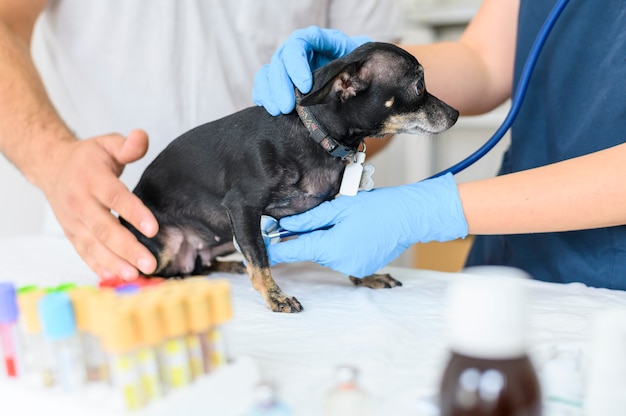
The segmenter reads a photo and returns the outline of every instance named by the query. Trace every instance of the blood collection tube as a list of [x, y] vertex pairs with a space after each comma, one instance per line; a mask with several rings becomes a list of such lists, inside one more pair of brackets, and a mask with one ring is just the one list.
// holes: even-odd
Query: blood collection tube
[[23, 371], [20, 356], [20, 350], [18, 328], [18, 308], [16, 300], [16, 291], [14, 285], [8, 282], [0, 282], [0, 352], [2, 356], [2, 373], [9, 378], [17, 378], [21, 376]]
[[189, 330], [187, 340], [190, 356], [190, 362], [194, 378], [209, 373], [211, 368], [211, 350], [210, 331], [212, 326], [208, 292], [210, 286], [206, 278], [200, 279], [189, 279], [185, 287], [186, 295], [184, 300]]
[[213, 325], [209, 332], [211, 344], [211, 368], [217, 368], [227, 363], [228, 357], [226, 338], [224, 331], [224, 324], [232, 318], [232, 306], [230, 288], [230, 283], [224, 279], [207, 280], [211, 283], [207, 292], [209, 297], [209, 304], [211, 312], [211, 321]]
[[47, 341], [43, 335], [38, 312], [38, 302], [46, 294], [43, 289], [36, 289], [18, 292], [17, 300], [20, 313], [20, 326], [22, 335], [23, 345], [24, 368], [28, 381], [36, 385], [40, 385], [48, 387], [52, 386], [54, 382], [53, 378], [54, 360], [51, 350]]
[[95, 367], [99, 367], [101, 372], [100, 379], [111, 384], [108, 363], [108, 357], [104, 350], [102, 343], [102, 337], [107, 321], [108, 311], [115, 307], [119, 299], [112, 288], [104, 287], [95, 292], [87, 304], [88, 322], [88, 332], [86, 352], [86, 361]]
[[137, 328], [138, 343], [137, 356], [138, 362], [141, 372], [141, 379], [145, 395], [148, 400], [154, 399], [163, 395], [164, 391], [162, 383], [163, 378], [160, 369], [158, 357], [158, 346], [162, 343], [163, 337], [160, 318], [158, 312], [158, 305], [156, 297], [149, 293], [140, 293], [138, 301], [133, 309], [133, 313]]
[[86, 379], [82, 350], [78, 336], [73, 308], [69, 295], [63, 292], [51, 292], [42, 297], [38, 303], [39, 318], [41, 323], [44, 335], [48, 341], [53, 354], [55, 367], [53, 371], [54, 384], [58, 384], [67, 393], [72, 394], [77, 392], [83, 386]]
[[100, 294], [92, 287], [82, 286], [73, 290], [69, 293], [74, 309], [75, 317], [80, 341], [84, 355], [86, 375], [88, 381], [106, 381], [108, 375], [106, 356], [103, 351], [99, 340], [94, 333], [92, 326], [92, 303], [97, 302], [97, 298]]
[[186, 385], [192, 381], [192, 375], [189, 360], [189, 355], [186, 342], [187, 328], [185, 312], [183, 302], [183, 298], [179, 289], [171, 286], [179, 283], [172, 283], [159, 290], [159, 299], [158, 306], [164, 338], [159, 349], [159, 358], [165, 383], [168, 388], [177, 388]]
[[136, 356], [137, 342], [136, 328], [131, 309], [125, 302], [116, 302], [114, 306], [108, 310], [101, 333], [103, 346], [108, 356], [111, 384], [116, 392], [115, 400], [122, 400], [125, 408], [129, 410], [140, 409], [145, 403], [145, 398], [141, 381], [140, 371]]

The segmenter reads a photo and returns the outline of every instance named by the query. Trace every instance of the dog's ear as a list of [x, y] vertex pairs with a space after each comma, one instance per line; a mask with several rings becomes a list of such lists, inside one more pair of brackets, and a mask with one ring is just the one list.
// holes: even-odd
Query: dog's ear
[[368, 88], [371, 77], [370, 71], [365, 70], [362, 62], [352, 62], [346, 63], [343, 59], [333, 61], [314, 72], [314, 83], [311, 91], [300, 100], [299, 104], [303, 106], [308, 106], [329, 103], [335, 101], [345, 102], [355, 96], [360, 92]]

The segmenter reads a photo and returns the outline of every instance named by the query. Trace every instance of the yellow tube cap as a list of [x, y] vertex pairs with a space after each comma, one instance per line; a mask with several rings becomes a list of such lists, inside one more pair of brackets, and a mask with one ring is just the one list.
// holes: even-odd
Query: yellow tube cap
[[136, 324], [132, 312], [132, 308], [127, 305], [118, 303], [108, 311], [108, 315], [104, 322], [104, 326], [101, 333], [103, 347], [107, 352], [117, 354], [130, 352], [138, 346], [137, 337]]
[[208, 292], [211, 314], [211, 318], [213, 325], [219, 325], [231, 319], [233, 314], [231, 297], [230, 284], [226, 279], [216, 279], [214, 280], [209, 280], [210, 284]]
[[189, 291], [184, 300], [190, 333], [200, 333], [208, 331], [212, 327], [210, 301], [206, 290], [193, 290], [193, 288], [189, 288]]
[[113, 289], [99, 289], [91, 298], [88, 303], [89, 325], [88, 332], [99, 337], [104, 330], [109, 313], [115, 306], [118, 298]]
[[35, 289], [19, 294], [17, 300], [19, 311], [24, 320], [24, 327], [27, 332], [33, 334], [37, 334], [41, 332], [41, 325], [38, 313], [38, 301], [47, 293], [41, 289]]
[[163, 333], [160, 316], [159, 315], [159, 299], [155, 296], [148, 294], [144, 297], [143, 293], [133, 310], [137, 326], [138, 341], [141, 346], [154, 346], [160, 343], [163, 338]]
[[172, 288], [168, 290], [160, 290], [159, 297], [158, 308], [164, 337], [167, 338], [183, 336], [188, 333], [185, 310], [183, 302], [184, 298], [184, 293], [178, 288]]
[[90, 303], [93, 299], [93, 296], [97, 294], [93, 287], [82, 286], [72, 289], [68, 294], [73, 305], [76, 322], [77, 327], [79, 331], [88, 331], [90, 323]]

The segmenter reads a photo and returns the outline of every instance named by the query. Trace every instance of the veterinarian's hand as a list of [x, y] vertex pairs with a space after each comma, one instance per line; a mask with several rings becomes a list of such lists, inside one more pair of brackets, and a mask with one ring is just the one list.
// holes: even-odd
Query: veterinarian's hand
[[312, 71], [320, 67], [334, 59], [339, 58], [349, 53], [357, 47], [371, 40], [364, 36], [350, 37], [338, 30], [323, 29], [313, 25], [305, 29], [300, 29], [293, 32], [274, 54], [270, 63], [263, 66], [257, 73], [255, 77], [253, 92], [253, 99], [256, 104], [264, 106], [269, 113], [275, 116], [281, 113], [289, 113], [295, 108], [295, 100], [294, 85], [303, 93], [308, 93], [312, 87]]
[[433, 241], [446, 241], [467, 236], [468, 228], [453, 176], [449, 174], [441, 177], [403, 186], [377, 189], [367, 192], [359, 192], [355, 197], [343, 196], [324, 203], [302, 214], [284, 218], [280, 222], [281, 227], [291, 231], [304, 232], [330, 226], [328, 230], [312, 231], [297, 238], [269, 246], [268, 253], [272, 264], [299, 261], [313, 261], [348, 275], [361, 278], [372, 274], [397, 257], [413, 243]]
[[110, 211], [114, 210], [149, 237], [157, 233], [158, 225], [155, 217], [144, 205], [118, 178], [126, 164], [138, 160], [146, 154], [149, 139], [144, 131], [135, 130], [126, 137], [118, 134], [109, 134], [89, 139], [63, 143], [54, 154], [50, 155], [48, 177], [41, 187], [65, 233], [87, 265], [103, 279], [115, 275], [129, 280], [138, 276], [137, 268], [146, 273], [152, 272], [156, 266], [156, 261], [152, 255], [119, 221]]

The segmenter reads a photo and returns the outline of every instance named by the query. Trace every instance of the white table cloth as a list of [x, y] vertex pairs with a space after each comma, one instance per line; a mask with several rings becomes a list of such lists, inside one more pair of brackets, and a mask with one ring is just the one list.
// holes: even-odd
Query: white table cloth
[[[386, 270], [403, 283], [403, 287], [375, 290], [354, 287], [345, 276], [309, 263], [275, 266], [274, 278], [286, 293], [296, 296], [305, 308], [300, 314], [283, 314], [270, 312], [260, 295], [252, 287], [246, 275], [218, 274], [231, 281], [234, 317], [227, 327], [230, 356], [245, 363], [241, 383], [223, 383], [219, 396], [222, 403], [232, 403], [232, 407], [219, 413], [237, 415], [251, 400], [251, 387], [259, 378], [272, 381], [277, 385], [280, 398], [291, 407], [295, 416], [320, 415], [323, 398], [333, 382], [334, 367], [339, 364], [351, 364], [358, 368], [362, 385], [373, 400], [372, 415], [419, 415], [418, 400], [436, 393], [442, 370], [448, 355], [444, 314], [445, 289], [453, 279], [461, 279], [464, 275], [393, 267]], [[540, 368], [547, 354], [555, 348], [579, 350], [587, 354], [594, 314], [601, 310], [626, 307], [626, 292], [592, 288], [579, 284], [554, 284], [529, 280], [529, 316], [528, 343], [530, 356]], [[65, 282], [94, 285], [98, 279], [81, 260], [66, 239], [32, 236], [0, 240], [0, 281], [12, 281], [17, 285], [34, 284], [50, 286]], [[184, 415], [208, 414], [210, 393], [203, 394], [202, 384], [188, 391], [184, 403], [161, 411], [154, 406], [149, 414], [171, 414], [171, 408], [185, 408]], [[14, 387], [6, 383], [0, 384], [0, 397], [19, 396]], [[81, 414], [82, 408], [72, 409], [72, 401], [63, 399], [64, 415]], [[31, 405], [43, 396], [31, 394]], [[107, 414], [101, 409], [94, 409], [92, 414]], [[23, 409], [19, 414], [32, 414]]]

